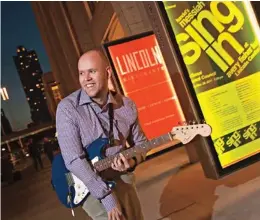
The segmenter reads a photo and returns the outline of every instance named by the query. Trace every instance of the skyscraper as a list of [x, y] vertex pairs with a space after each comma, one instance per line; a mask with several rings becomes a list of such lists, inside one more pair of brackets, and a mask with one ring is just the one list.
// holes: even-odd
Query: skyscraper
[[50, 121], [51, 119], [46, 102], [46, 99], [44, 91], [44, 86], [42, 82], [42, 70], [36, 52], [33, 50], [28, 51], [25, 47], [21, 46], [17, 46], [17, 56], [13, 56], [14, 61], [22, 83], [30, 108], [32, 121], [37, 124]]

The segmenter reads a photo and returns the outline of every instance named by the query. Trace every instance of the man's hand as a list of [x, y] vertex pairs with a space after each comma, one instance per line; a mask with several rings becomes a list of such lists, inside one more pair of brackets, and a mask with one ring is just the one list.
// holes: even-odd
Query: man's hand
[[119, 153], [120, 157], [115, 157], [113, 162], [111, 166], [113, 169], [118, 171], [123, 172], [132, 167], [135, 165], [135, 160], [131, 159], [127, 160], [123, 155], [123, 154]]
[[110, 211], [108, 213], [108, 220], [125, 220], [124, 216], [122, 214], [121, 210], [117, 207], [114, 208]]

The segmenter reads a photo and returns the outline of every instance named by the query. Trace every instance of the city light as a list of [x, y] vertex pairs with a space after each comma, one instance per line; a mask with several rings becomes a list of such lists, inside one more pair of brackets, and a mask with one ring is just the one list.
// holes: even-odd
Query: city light
[[5, 87], [2, 87], [4, 88], [0, 88], [2, 89], [0, 90], [2, 98], [4, 101], [9, 100], [9, 96]]

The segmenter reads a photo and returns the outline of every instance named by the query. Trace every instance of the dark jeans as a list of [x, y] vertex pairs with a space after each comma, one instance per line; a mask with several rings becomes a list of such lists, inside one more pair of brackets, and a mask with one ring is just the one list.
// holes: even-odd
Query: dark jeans
[[39, 164], [42, 170], [43, 166], [42, 160], [40, 155], [36, 155], [38, 156], [34, 156], [33, 159], [35, 170], [38, 171], [38, 164]]

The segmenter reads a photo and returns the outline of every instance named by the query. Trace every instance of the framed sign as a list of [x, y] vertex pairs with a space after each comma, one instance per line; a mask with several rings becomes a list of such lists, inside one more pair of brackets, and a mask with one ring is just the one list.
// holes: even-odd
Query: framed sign
[[260, 31], [252, 8], [249, 2], [235, 1], [236, 2], [226, 1], [207, 1], [193, 2], [165, 1], [158, 4], [171, 39], [176, 50], [180, 55], [180, 62], [182, 62], [185, 70], [183, 73], [189, 85], [194, 100], [196, 100], [199, 109], [208, 123], [212, 126], [211, 145], [211, 152], [217, 166], [218, 170], [220, 176], [224, 175], [259, 160], [260, 156], [260, 37]]
[[171, 80], [157, 41], [155, 35], [151, 32], [138, 35], [103, 44], [114, 72], [114, 75], [121, 91], [124, 95], [130, 97], [135, 103], [137, 107], [140, 121], [143, 130], [148, 139], [158, 137], [171, 131], [172, 128], [177, 125], [180, 121], [184, 121], [184, 116], [182, 111]]

